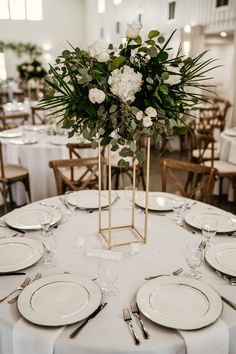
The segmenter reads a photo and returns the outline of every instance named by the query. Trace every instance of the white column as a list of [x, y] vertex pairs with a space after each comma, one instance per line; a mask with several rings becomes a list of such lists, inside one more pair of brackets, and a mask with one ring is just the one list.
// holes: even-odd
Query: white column
[[[232, 80], [233, 80], [232, 84], [233, 96], [231, 112], [232, 116], [231, 123], [232, 126], [236, 126], [236, 69], [235, 65], [232, 65]], [[234, 56], [233, 63], [235, 63], [236, 61], [236, 29], [234, 32]]]

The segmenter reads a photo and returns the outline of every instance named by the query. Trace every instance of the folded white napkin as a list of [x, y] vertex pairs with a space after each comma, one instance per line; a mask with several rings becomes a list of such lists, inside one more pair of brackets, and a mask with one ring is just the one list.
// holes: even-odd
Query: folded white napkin
[[53, 354], [53, 349], [55, 340], [60, 334], [63, 331], [64, 327], [55, 328], [47, 327], [43, 327], [34, 325], [28, 322], [22, 318], [15, 323], [13, 330], [13, 354], [24, 354], [28, 353], [41, 354]]
[[117, 261], [121, 260], [122, 256], [122, 253], [112, 251], [108, 250], [103, 250], [95, 249], [93, 250], [88, 250], [86, 253], [87, 256], [92, 257], [100, 258], [104, 259], [117, 260]]
[[223, 320], [218, 319], [215, 323], [207, 327], [198, 330], [190, 331], [178, 331], [184, 339], [186, 345], [186, 349], [187, 354], [229, 354], [229, 331], [227, 326]]

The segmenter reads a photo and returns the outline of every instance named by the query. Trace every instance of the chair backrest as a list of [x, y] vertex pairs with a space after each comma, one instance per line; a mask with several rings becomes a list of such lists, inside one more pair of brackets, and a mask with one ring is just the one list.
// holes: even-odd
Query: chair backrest
[[[67, 189], [72, 190], [80, 190], [97, 186], [95, 185], [98, 184], [98, 158], [96, 157], [94, 158], [83, 158], [75, 159], [57, 160], [53, 160], [49, 162], [49, 167], [53, 168], [56, 183], [57, 191], [58, 195], [63, 194]], [[78, 168], [82, 170], [82, 172], [77, 179], [71, 180], [66, 172], [72, 168]], [[102, 173], [101, 177], [103, 181], [103, 172], [104, 160], [105, 159], [101, 158], [102, 168], [101, 167]]]
[[[209, 203], [211, 202], [212, 194], [214, 183], [214, 178], [216, 173], [216, 169], [197, 164], [175, 160], [169, 159], [161, 160], [162, 180], [162, 191], [165, 192], [167, 191], [167, 184], [170, 184], [176, 188], [174, 192], [186, 197], [201, 200], [204, 202]], [[186, 172], [186, 180], [185, 182], [181, 172]], [[191, 178], [191, 183], [186, 183], [190, 174]]]
[[10, 129], [19, 125], [25, 124], [23, 123], [27, 121], [28, 121], [29, 115], [28, 113], [24, 112], [17, 112], [13, 114], [4, 114], [4, 113], [0, 115], [1, 122], [2, 126], [2, 129]]
[[5, 178], [4, 163], [2, 149], [2, 144], [0, 141], [0, 167], [1, 179], [4, 179]]
[[196, 156], [193, 155], [194, 151], [198, 151], [197, 159], [197, 163], [201, 164], [202, 163], [206, 160], [205, 156], [206, 156], [206, 150], [210, 151], [210, 155], [211, 156], [206, 159], [211, 160], [211, 167], [214, 167], [215, 151], [215, 140], [213, 136], [199, 133], [197, 132], [192, 132], [191, 139], [190, 149], [191, 153], [191, 161], [192, 161], [196, 160]]
[[[65, 146], [68, 148], [69, 152], [69, 157], [70, 159], [77, 158], [75, 159], [84, 158], [84, 156], [81, 156], [81, 151], [90, 150], [94, 150], [92, 147], [91, 143], [69, 143]], [[71, 175], [70, 178], [73, 182], [74, 178], [74, 168], [72, 167], [71, 166], [70, 171]], [[105, 151], [105, 147], [102, 147], [101, 150], [101, 156], [104, 157]], [[99, 158], [97, 157], [96, 157], [97, 159]]]
[[47, 122], [45, 110], [41, 107], [37, 106], [32, 106], [31, 109], [32, 123], [33, 125], [38, 124], [46, 124]]

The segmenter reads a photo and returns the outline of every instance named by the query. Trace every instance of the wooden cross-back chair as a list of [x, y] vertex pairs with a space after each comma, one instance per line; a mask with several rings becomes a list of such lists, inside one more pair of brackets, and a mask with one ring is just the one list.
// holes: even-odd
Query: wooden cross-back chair
[[[167, 185], [171, 184], [171, 185], [175, 187], [177, 193], [185, 197], [200, 200], [206, 203], [210, 203], [212, 198], [212, 193], [214, 185], [214, 181], [216, 173], [216, 170], [213, 168], [187, 162], [180, 161], [178, 160], [167, 159], [161, 160], [162, 182], [162, 191], [167, 193]], [[184, 171], [186, 174], [186, 178], [188, 178], [188, 174], [190, 173], [194, 174], [191, 185], [189, 184], [186, 188], [186, 184], [181, 176]]]
[[214, 135], [214, 132], [217, 131], [221, 132], [224, 128], [225, 124], [225, 122], [222, 117], [221, 111], [220, 111], [219, 107], [205, 107], [203, 108], [199, 108], [199, 116], [197, 121], [196, 122], [195, 130], [199, 133], [207, 135], [207, 134], [212, 135]]
[[25, 123], [29, 118], [29, 114], [26, 112], [15, 112], [11, 114], [5, 114], [4, 110], [2, 109], [0, 109], [0, 119], [1, 125], [0, 129], [3, 130], [14, 128]]
[[[64, 194], [66, 190], [81, 190], [89, 188], [95, 188], [98, 183], [97, 173], [98, 173], [98, 157], [92, 157], [90, 158], [67, 159], [61, 160], [53, 160], [49, 162], [49, 167], [53, 169], [54, 174], [55, 178], [57, 191], [58, 195]], [[76, 168], [81, 169], [81, 174], [77, 179], [71, 180], [67, 172], [72, 168]], [[103, 172], [105, 160], [102, 156], [101, 158], [101, 179], [103, 182]], [[85, 168], [87, 172], [85, 176], [84, 169]]]
[[[85, 153], [87, 158], [92, 156], [88, 156], [89, 154], [94, 155], [94, 150], [92, 147], [91, 143], [69, 143], [65, 146], [68, 148], [69, 152], [69, 158], [72, 159], [77, 158], [75, 159], [80, 159], [85, 158]], [[83, 168], [83, 172], [81, 168], [79, 170], [76, 166], [70, 168], [70, 177], [68, 176], [73, 183], [74, 181], [78, 179], [78, 175], [81, 180], [87, 178], [89, 175], [91, 171], [89, 166]], [[93, 174], [93, 178], [90, 182], [90, 186], [93, 187], [94, 185], [98, 185], [98, 169], [95, 174], [94, 172]], [[105, 156], [105, 147], [101, 147], [101, 157], [103, 157], [103, 161], [105, 164], [104, 154]], [[102, 190], [104, 187], [104, 181], [102, 177]], [[98, 156], [96, 156], [97, 161], [98, 160]]]
[[[205, 161], [210, 159], [213, 161], [217, 159], [219, 159], [219, 152], [215, 144], [216, 143], [215, 138], [211, 135], [202, 134], [197, 132], [192, 131], [191, 134], [190, 140], [190, 144], [191, 162], [200, 164]], [[212, 166], [210, 167], [213, 167], [213, 163]]]
[[47, 120], [45, 116], [46, 116], [45, 110], [42, 107], [38, 106], [31, 106], [31, 111], [32, 123], [33, 125], [40, 124], [46, 124], [46, 120]]
[[7, 213], [8, 209], [7, 204], [7, 199], [9, 194], [10, 200], [10, 202], [13, 203], [13, 200], [11, 188], [12, 184], [16, 183], [17, 182], [21, 182], [23, 183], [28, 196], [28, 201], [31, 202], [30, 186], [29, 175], [28, 171], [26, 168], [16, 165], [4, 164], [2, 149], [2, 145], [0, 142], [0, 185], [1, 183], [0, 191], [2, 195], [3, 199], [4, 207], [4, 213]]

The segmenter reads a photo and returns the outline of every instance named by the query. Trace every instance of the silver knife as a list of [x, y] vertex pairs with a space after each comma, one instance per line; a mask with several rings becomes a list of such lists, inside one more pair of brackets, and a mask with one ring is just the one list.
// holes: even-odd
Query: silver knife
[[97, 315], [107, 304], [108, 303], [103, 303], [89, 316], [88, 316], [86, 320], [70, 334], [70, 338], [75, 338], [85, 325]]

